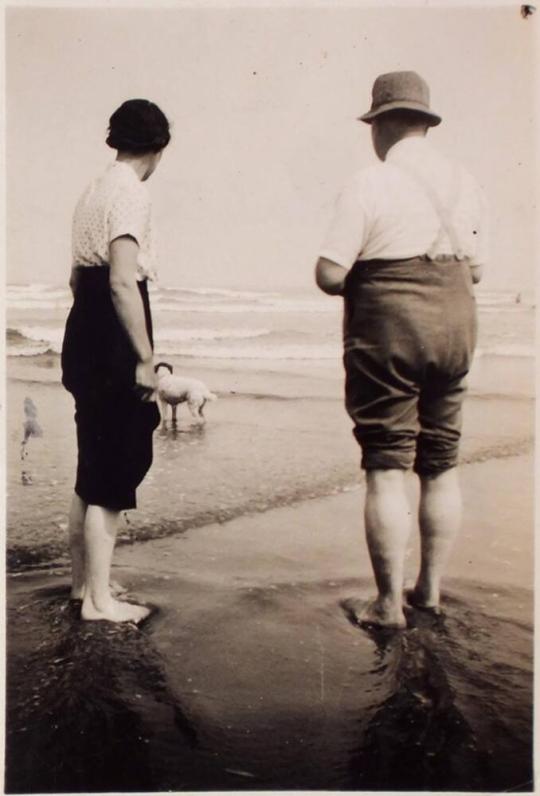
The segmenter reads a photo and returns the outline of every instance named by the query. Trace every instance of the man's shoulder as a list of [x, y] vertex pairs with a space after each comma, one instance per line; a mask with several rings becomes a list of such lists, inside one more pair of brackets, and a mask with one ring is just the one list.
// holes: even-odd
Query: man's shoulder
[[357, 190], [362, 192], [374, 190], [386, 185], [395, 178], [397, 171], [391, 164], [383, 162], [377, 162], [359, 169], [353, 173], [348, 183], [351, 190]]

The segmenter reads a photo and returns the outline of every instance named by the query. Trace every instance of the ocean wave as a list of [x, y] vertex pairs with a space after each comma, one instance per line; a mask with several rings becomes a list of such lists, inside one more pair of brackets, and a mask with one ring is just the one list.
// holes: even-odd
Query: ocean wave
[[8, 291], [7, 295], [8, 299], [12, 298], [14, 300], [40, 301], [44, 299], [48, 301], [61, 299], [68, 300], [71, 296], [71, 291], [67, 289], [52, 289], [40, 291], [38, 293], [22, 291], [13, 293]]
[[22, 329], [7, 328], [6, 333], [6, 351], [8, 356], [28, 357], [41, 355], [51, 351], [51, 346], [49, 341], [40, 337], [35, 339], [24, 334]]
[[531, 344], [515, 343], [505, 343], [479, 348], [475, 352], [475, 357], [479, 358], [491, 356], [500, 357], [535, 358], [536, 354], [535, 346]]
[[56, 310], [60, 309], [65, 310], [70, 309], [73, 301], [69, 298], [45, 299], [43, 297], [33, 298], [28, 297], [19, 299], [15, 298], [8, 298], [7, 303], [8, 310]]
[[[341, 340], [322, 340], [323, 334], [314, 335], [303, 330], [291, 328], [278, 330], [265, 327], [245, 327], [226, 329], [203, 327], [189, 328], [161, 327], [155, 329], [155, 344], [157, 353], [196, 358], [298, 360], [330, 359], [341, 356]], [[7, 355], [12, 356], [33, 356], [45, 353], [61, 353], [64, 326], [21, 325], [8, 328], [6, 333]], [[533, 343], [501, 340], [489, 343], [478, 348], [475, 354], [476, 358], [493, 357], [534, 358], [536, 353]]]
[[[190, 329], [174, 328], [164, 328], [156, 331], [154, 336], [156, 346], [164, 353], [175, 353], [178, 349], [178, 344], [203, 341], [249, 340], [264, 337], [271, 334], [271, 330], [266, 328], [219, 329], [201, 328]], [[64, 331], [63, 327], [23, 326], [7, 328], [6, 337], [8, 356], [30, 356], [48, 352], [61, 353]]]
[[530, 306], [530, 298], [524, 297], [520, 292], [505, 290], [507, 291], [491, 291], [478, 289], [476, 292], [477, 303], [483, 306], [514, 306], [519, 307], [523, 304]]
[[270, 329], [262, 328], [226, 329], [221, 330], [202, 328], [189, 329], [175, 328], [166, 328], [157, 331], [154, 335], [156, 342], [183, 342], [203, 340], [251, 339], [266, 336], [272, 333]]
[[248, 291], [222, 288], [198, 288], [176, 287], [172, 286], [168, 287], [160, 285], [155, 288], [156, 294], [162, 291], [167, 294], [177, 293], [181, 295], [195, 296], [205, 298], [210, 296], [215, 297], [247, 299], [264, 299], [268, 297], [279, 297], [281, 294], [277, 292]]
[[63, 327], [27, 326], [12, 328], [8, 328], [7, 342], [19, 342], [29, 341], [47, 344], [54, 349], [60, 350], [64, 333]]
[[288, 344], [245, 347], [201, 346], [197, 345], [188, 347], [177, 346], [168, 348], [166, 344], [156, 344], [156, 356], [168, 354], [187, 358], [202, 359], [261, 360], [334, 360], [341, 356], [341, 345], [292, 345]]
[[[268, 291], [243, 290], [220, 287], [180, 287], [149, 283], [152, 301], [156, 311], [226, 313], [338, 313], [341, 308], [341, 302], [332, 300], [326, 296], [307, 291], [303, 294]], [[7, 285], [6, 300], [8, 310], [31, 310], [44, 311], [69, 309], [72, 303], [71, 293], [67, 285], [57, 285], [41, 283], [34, 283], [26, 285]], [[502, 291], [476, 290], [477, 304], [482, 311], [489, 312], [530, 310], [534, 305], [531, 296], [507, 290]]]
[[14, 293], [30, 293], [28, 294], [36, 293], [40, 293], [44, 291], [56, 290], [61, 289], [58, 285], [54, 285], [49, 283], [30, 283], [28, 284], [11, 284], [7, 286], [7, 294]]
[[267, 301], [263, 303], [251, 304], [194, 304], [183, 301], [174, 302], [166, 301], [161, 301], [156, 304], [155, 308], [157, 312], [164, 311], [191, 313], [225, 314], [247, 314], [276, 313], [280, 314], [291, 313], [327, 313], [338, 314], [341, 310], [340, 303], [324, 299], [320, 301]]

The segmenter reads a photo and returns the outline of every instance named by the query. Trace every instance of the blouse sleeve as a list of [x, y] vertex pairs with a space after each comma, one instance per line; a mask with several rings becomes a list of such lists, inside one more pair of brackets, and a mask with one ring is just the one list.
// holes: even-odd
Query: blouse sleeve
[[108, 244], [119, 237], [128, 235], [134, 238], [140, 246], [148, 230], [150, 222], [150, 203], [148, 195], [145, 190], [137, 191], [127, 191], [123, 190], [113, 197], [108, 215]]

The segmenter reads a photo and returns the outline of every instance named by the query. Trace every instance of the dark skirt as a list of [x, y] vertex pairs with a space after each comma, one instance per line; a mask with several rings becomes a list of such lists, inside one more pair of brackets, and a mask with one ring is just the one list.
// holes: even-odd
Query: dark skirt
[[[75, 398], [78, 451], [77, 476], [74, 490], [85, 503], [117, 510], [136, 508], [136, 489], [152, 464], [152, 436], [160, 417], [156, 402], [143, 402], [134, 391], [137, 359], [129, 339], [118, 318], [111, 298], [108, 266], [80, 267], [75, 300], [67, 321], [62, 350], [62, 383]], [[146, 282], [138, 282], [149, 338], [153, 342], [150, 307]]]

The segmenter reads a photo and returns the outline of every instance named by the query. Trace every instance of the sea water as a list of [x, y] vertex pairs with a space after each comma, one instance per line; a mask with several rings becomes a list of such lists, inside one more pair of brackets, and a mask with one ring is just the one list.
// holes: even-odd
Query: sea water
[[[342, 301], [319, 294], [315, 289], [267, 292], [236, 290], [225, 288], [189, 288], [158, 285], [150, 287], [154, 323], [156, 357], [183, 360], [184, 370], [193, 372], [211, 362], [230, 363], [231, 367], [248, 368], [256, 363], [261, 366], [290, 372], [308, 365], [314, 369], [339, 362], [341, 357], [341, 323]], [[477, 291], [479, 337], [471, 386], [477, 391], [532, 394], [534, 349], [534, 305], [512, 291]], [[7, 289], [7, 357], [33, 357], [60, 352], [65, 322], [72, 300], [68, 288], [38, 283], [23, 285], [10, 285]], [[502, 367], [507, 377], [490, 379], [488, 371], [481, 361], [488, 358], [497, 374]], [[508, 367], [513, 377], [508, 378]]]

